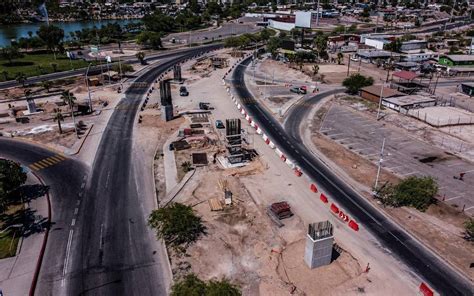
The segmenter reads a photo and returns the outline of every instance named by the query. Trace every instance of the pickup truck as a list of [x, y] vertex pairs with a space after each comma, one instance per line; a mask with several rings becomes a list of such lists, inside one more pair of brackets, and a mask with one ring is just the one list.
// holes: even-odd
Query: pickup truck
[[307, 92], [307, 87], [305, 86], [299, 86], [301, 87], [295, 86], [290, 89], [290, 93], [291, 92], [299, 94], [306, 94]]

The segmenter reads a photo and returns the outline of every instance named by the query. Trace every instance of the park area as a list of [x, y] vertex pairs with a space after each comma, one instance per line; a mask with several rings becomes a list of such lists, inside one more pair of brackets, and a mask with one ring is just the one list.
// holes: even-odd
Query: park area
[[89, 64], [83, 60], [70, 60], [65, 54], [56, 54], [56, 59], [52, 53], [41, 53], [30, 54], [26, 53], [22, 57], [14, 59], [10, 62], [8, 59], [2, 58], [0, 61], [0, 81], [14, 80], [22, 73], [27, 77], [37, 76], [51, 73], [71, 70], [85, 67]]

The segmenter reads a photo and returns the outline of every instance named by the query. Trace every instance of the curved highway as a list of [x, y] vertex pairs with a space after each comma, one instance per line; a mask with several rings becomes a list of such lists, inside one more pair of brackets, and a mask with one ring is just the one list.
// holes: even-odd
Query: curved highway
[[[308, 111], [307, 104], [299, 104], [295, 106], [286, 122], [287, 131], [262, 107], [256, 101], [246, 87], [244, 77], [244, 72], [252, 58], [247, 58], [236, 67], [232, 75], [232, 80], [237, 94], [242, 100], [243, 105], [248, 112], [282, 151], [291, 159], [295, 161], [306, 174], [327, 190], [336, 201], [349, 211], [351, 215], [375, 236], [382, 244], [388, 248], [414, 271], [423, 278], [442, 295], [472, 295], [473, 284], [455, 272], [452, 268], [435, 256], [422, 245], [411, 237], [402, 229], [390, 221], [362, 197], [355, 192], [347, 185], [336, 177], [333, 173], [311, 154], [303, 144], [299, 135], [300, 121]], [[319, 94], [307, 100], [308, 103], [314, 103], [339, 90]]]
[[146, 218], [145, 200], [151, 196], [144, 196], [142, 188], [146, 185], [142, 176], [151, 172], [144, 172], [134, 164], [133, 135], [137, 111], [145, 94], [158, 76], [176, 63], [213, 49], [217, 49], [221, 45], [212, 45], [206, 47], [189, 49], [161, 62], [155, 67], [138, 78], [126, 92], [118, 107], [113, 113], [105, 130], [98, 148], [89, 180], [85, 189], [85, 195], [79, 211], [78, 224], [72, 238], [69, 266], [66, 272], [66, 295], [165, 295], [169, 279], [164, 256], [160, 256], [161, 251], [157, 246], [156, 239], [147, 225]]
[[[43, 293], [37, 293], [37, 295], [50, 295], [50, 290], [48, 289], [52, 283], [58, 279], [58, 275], [66, 253], [68, 236], [70, 228], [70, 224], [74, 215], [74, 210], [78, 197], [82, 185], [90, 169], [80, 162], [70, 158], [66, 159], [53, 165], [47, 167], [36, 172], [50, 189], [52, 214], [50, 231], [44, 256], [39, 281], [39, 286], [44, 286]], [[0, 137], [0, 156], [16, 161], [25, 166], [30, 165], [48, 158], [58, 156], [56, 152], [23, 141], [7, 138]], [[32, 263], [36, 265], [36, 257]]]

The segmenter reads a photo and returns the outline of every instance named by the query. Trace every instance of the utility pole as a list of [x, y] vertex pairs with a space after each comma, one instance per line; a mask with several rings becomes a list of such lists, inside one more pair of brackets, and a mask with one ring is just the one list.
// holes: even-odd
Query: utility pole
[[68, 91], [68, 97], [70, 105], [71, 110], [71, 114], [73, 121], [76, 137], [79, 138], [77, 127], [75, 119], [74, 110], [74, 104], [72, 100], [71, 102], [70, 91]]
[[123, 88], [122, 79], [122, 72], [123, 74], [122, 69], [121, 60], [121, 56], [119, 55], [119, 63], [120, 79], [120, 90], [124, 89]]
[[89, 110], [91, 113], [93, 112], [92, 105], [91, 95], [89, 81], [88, 76], [90, 68], [92, 64], [93, 63], [89, 63], [88, 67], [86, 71], [85, 78], [86, 78], [86, 82], [88, 93], [88, 100]]
[[377, 114], [377, 118], [376, 116], [377, 121], [379, 120], [380, 116], [381, 106], [383, 97], [383, 93], [385, 84], [383, 83], [382, 82], [380, 95], [378, 109]]
[[385, 143], [385, 139], [384, 137], [380, 154], [380, 160], [379, 158], [377, 173], [374, 188], [373, 192], [374, 194], [378, 191], [377, 190], [379, 179], [381, 169], [382, 161], [383, 163], [384, 149]]
[[349, 53], [348, 55], [348, 60], [347, 75], [345, 76], [349, 76], [350, 70], [351, 55]]

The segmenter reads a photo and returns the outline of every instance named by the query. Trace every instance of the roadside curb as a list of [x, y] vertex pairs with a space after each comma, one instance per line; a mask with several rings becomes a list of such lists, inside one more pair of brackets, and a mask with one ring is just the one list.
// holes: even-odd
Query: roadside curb
[[85, 141], [89, 135], [94, 126], [94, 124], [92, 123], [85, 135], [82, 138], [78, 148], [77, 148], [75, 152], [65, 152], [65, 154], [70, 156], [77, 155], [79, 153], [83, 146]]
[[[36, 288], [39, 276], [39, 273], [41, 268], [48, 239], [52, 217], [51, 204], [49, 192], [46, 193], [46, 194], [48, 206], [48, 220], [47, 218], [48, 225], [46, 229], [46, 230], [38, 259], [34, 273], [33, 279], [30, 287], [29, 296], [33, 296], [35, 293]], [[39, 181], [44, 187], [45, 185], [43, 181], [36, 173], [32, 172], [32, 173]]]

